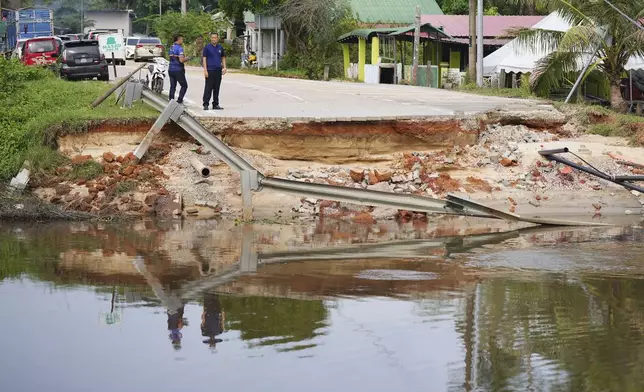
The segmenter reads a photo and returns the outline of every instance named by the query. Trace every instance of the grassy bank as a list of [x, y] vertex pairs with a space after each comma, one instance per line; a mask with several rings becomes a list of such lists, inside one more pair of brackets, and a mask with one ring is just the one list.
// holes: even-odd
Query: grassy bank
[[633, 144], [637, 145], [644, 146], [644, 117], [639, 116], [632, 114], [626, 114], [618, 113], [610, 109], [599, 106], [578, 104], [573, 104], [555, 103], [554, 106], [562, 112], [575, 117], [581, 125], [585, 127], [588, 133], [604, 136], [619, 137], [623, 137], [629, 139]]
[[125, 121], [156, 117], [154, 110], [138, 103], [131, 109], [122, 109], [115, 105], [113, 97], [109, 99], [96, 109], [91, 109], [88, 105], [110, 87], [109, 83], [95, 81], [75, 82], [64, 81], [55, 77], [50, 71], [33, 67], [25, 67], [15, 62], [0, 59], [0, 84], [3, 88], [0, 97], [0, 179], [5, 181], [17, 173], [25, 159], [29, 160], [36, 171], [49, 170], [62, 163], [63, 159], [54, 149], [57, 135], [88, 131], [88, 124], [99, 121]]
[[491, 88], [479, 87], [475, 84], [468, 84], [459, 87], [455, 90], [462, 92], [488, 96], [493, 96], [511, 98], [536, 99], [540, 99], [533, 94], [529, 89], [523, 88]]

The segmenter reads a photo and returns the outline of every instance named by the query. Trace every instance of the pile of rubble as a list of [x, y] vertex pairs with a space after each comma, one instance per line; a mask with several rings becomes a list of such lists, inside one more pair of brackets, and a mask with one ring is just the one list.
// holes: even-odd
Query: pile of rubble
[[[55, 170], [56, 175], [40, 181], [38, 193], [39, 197], [51, 203], [61, 206], [63, 210], [87, 212], [98, 215], [114, 215], [119, 213], [140, 214], [154, 213], [158, 215], [175, 215], [181, 213], [181, 203], [180, 196], [172, 196], [158, 181], [166, 177], [159, 165], [140, 161], [131, 153], [124, 156], [117, 156], [110, 152], [105, 152], [100, 163], [103, 169], [103, 173], [92, 179], [79, 178], [73, 181], [69, 180], [69, 173], [77, 166], [86, 164], [94, 159], [89, 155], [80, 155], [73, 158], [70, 163]], [[168, 146], [155, 146], [151, 148], [150, 155], [162, 159], [169, 151]]]

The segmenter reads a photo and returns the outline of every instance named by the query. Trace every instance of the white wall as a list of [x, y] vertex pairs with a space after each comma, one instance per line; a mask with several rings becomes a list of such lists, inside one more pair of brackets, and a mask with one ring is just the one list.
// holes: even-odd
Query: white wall
[[116, 29], [123, 30], [123, 35], [127, 37], [131, 35], [132, 29], [132, 22], [129, 13], [126, 11], [85, 11], [85, 19], [94, 21], [95, 22], [93, 27], [85, 27], [85, 33], [86, 33], [93, 29], [95, 30], [102, 29]]

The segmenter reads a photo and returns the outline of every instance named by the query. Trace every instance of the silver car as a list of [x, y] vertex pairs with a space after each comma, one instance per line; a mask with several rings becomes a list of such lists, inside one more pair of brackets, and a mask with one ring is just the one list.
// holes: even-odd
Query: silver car
[[164, 47], [161, 42], [159, 38], [140, 38], [135, 48], [134, 57], [135, 62], [146, 61], [152, 59], [156, 57], [163, 57], [164, 53]]
[[138, 37], [127, 37], [126, 40], [125, 44], [126, 48], [126, 59], [133, 59], [135, 54], [136, 46], [138, 43], [140, 38]]

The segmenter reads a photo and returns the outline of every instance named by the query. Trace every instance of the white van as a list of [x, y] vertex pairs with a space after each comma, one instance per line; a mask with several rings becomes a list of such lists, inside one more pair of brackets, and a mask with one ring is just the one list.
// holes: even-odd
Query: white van
[[99, 46], [99, 50], [105, 57], [108, 62], [112, 62], [112, 54], [114, 54], [114, 59], [117, 65], [126, 65], [126, 50], [124, 42], [124, 38], [122, 34], [118, 33], [102, 33], [98, 36]]

